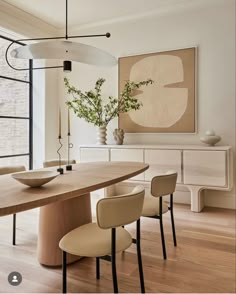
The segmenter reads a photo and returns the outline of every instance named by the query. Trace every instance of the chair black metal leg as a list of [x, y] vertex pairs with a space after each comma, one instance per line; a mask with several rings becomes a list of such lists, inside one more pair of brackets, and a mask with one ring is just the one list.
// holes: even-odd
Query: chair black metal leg
[[166, 253], [165, 241], [164, 232], [163, 226], [162, 215], [160, 217], [160, 225], [161, 239], [162, 243], [163, 257], [165, 259], [167, 258]]
[[177, 246], [176, 234], [175, 229], [174, 219], [173, 210], [173, 194], [171, 194], [170, 197], [170, 210], [171, 218], [172, 230], [173, 238], [174, 246]]
[[171, 212], [171, 216], [172, 230], [173, 238], [174, 246], [177, 246], [177, 242], [176, 237], [175, 228], [174, 219], [173, 212], [171, 209], [170, 214]]
[[96, 279], [100, 279], [100, 258], [98, 257], [96, 257]]
[[67, 293], [67, 253], [64, 251], [62, 251], [62, 292], [63, 294]]
[[162, 197], [163, 196], [159, 197], [159, 215], [160, 225], [161, 239], [162, 243], [163, 257], [165, 259], [167, 258], [166, 255], [165, 238], [164, 235], [163, 223], [162, 214]]
[[140, 236], [140, 218], [137, 222], [136, 237], [137, 254], [138, 259], [139, 273], [140, 279], [141, 293], [145, 293], [144, 277], [143, 273], [142, 260], [141, 253]]
[[118, 293], [117, 275], [116, 270], [116, 229], [114, 228], [112, 228], [112, 247], [111, 254], [112, 252], [111, 256], [112, 270], [113, 283], [114, 293]]
[[14, 245], [16, 245], [16, 214], [13, 214], [13, 228], [12, 243]]

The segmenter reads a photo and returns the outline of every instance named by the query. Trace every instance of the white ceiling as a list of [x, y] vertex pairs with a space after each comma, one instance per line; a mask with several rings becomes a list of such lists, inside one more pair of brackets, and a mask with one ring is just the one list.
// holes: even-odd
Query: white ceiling
[[[69, 26], [73, 27], [77, 26], [81, 26], [86, 24], [97, 23], [105, 21], [110, 21], [116, 19], [139, 16], [143, 15], [164, 9], [172, 9], [180, 4], [200, 1], [202, 0], [68, 0], [69, 12]], [[65, 0], [3, 0], [6, 2], [30, 14], [59, 29], [63, 28], [65, 25]]]

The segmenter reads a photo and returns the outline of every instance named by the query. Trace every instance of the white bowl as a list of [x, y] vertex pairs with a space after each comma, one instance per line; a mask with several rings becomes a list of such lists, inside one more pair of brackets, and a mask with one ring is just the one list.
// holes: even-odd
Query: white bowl
[[60, 174], [56, 171], [29, 171], [25, 172], [21, 172], [12, 174], [12, 177], [21, 183], [28, 186], [33, 187], [39, 187], [49, 182], [59, 175]]

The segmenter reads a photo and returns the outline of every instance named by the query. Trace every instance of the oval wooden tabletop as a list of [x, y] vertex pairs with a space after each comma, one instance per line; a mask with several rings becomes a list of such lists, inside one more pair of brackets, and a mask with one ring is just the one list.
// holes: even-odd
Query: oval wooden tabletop
[[[30, 188], [14, 180], [9, 174], [7, 175], [0, 176], [0, 216], [7, 215], [26, 210], [46, 205], [58, 201], [66, 200], [77, 196], [82, 195], [127, 179], [143, 172], [148, 169], [149, 165], [147, 164], [135, 162], [94, 162], [90, 163], [80, 163], [73, 166], [73, 171], [67, 171], [62, 175], [60, 175], [49, 183], [39, 188]], [[55, 167], [47, 168], [47, 170], [55, 170], [56, 166]]]

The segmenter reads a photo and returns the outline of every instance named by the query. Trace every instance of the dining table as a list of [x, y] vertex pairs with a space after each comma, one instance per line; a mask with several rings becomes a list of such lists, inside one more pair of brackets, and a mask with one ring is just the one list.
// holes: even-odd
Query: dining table
[[[74, 164], [72, 170], [59, 175], [52, 181], [40, 187], [35, 188], [26, 186], [16, 181], [10, 174], [6, 175], [0, 176], [0, 217], [40, 207], [37, 249], [38, 262], [46, 266], [57, 266], [61, 265], [61, 251], [58, 245], [61, 238], [70, 231], [77, 227], [92, 221], [90, 195], [90, 193], [99, 189], [108, 187], [137, 175], [148, 169], [149, 165], [145, 163], [137, 162], [124, 162], [91, 162]], [[67, 263], [71, 263], [79, 259], [78, 256], [69, 255]], [[54, 171], [58, 167], [52, 167], [39, 170], [50, 170]]]

